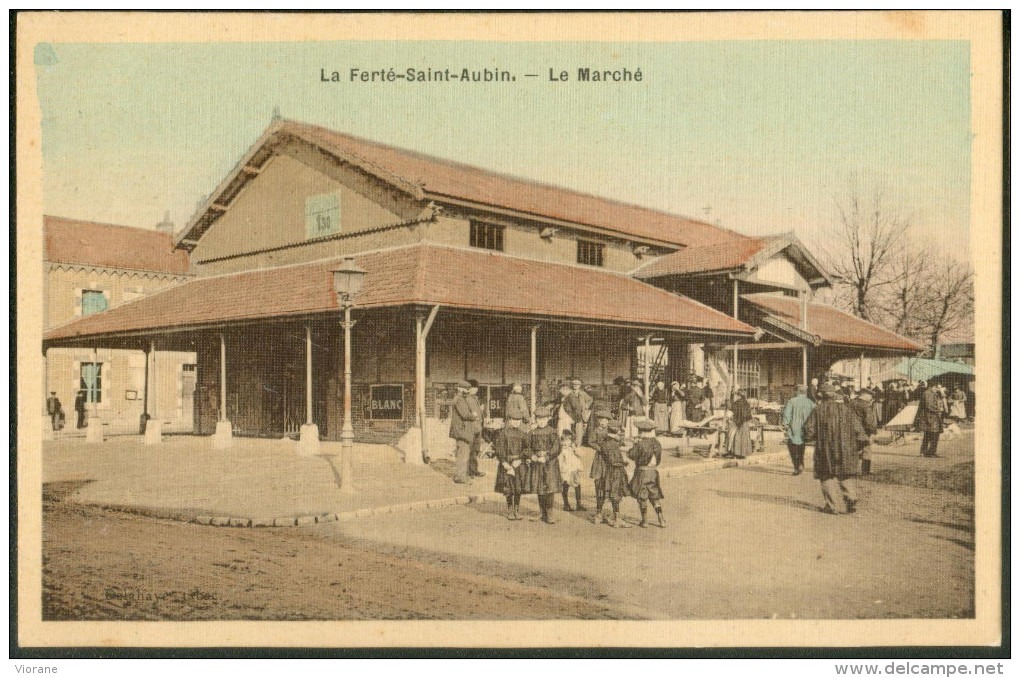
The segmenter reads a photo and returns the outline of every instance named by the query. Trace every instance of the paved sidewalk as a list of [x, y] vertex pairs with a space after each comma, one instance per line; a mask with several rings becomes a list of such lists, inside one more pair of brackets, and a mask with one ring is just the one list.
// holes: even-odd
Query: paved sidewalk
[[[213, 450], [210, 438], [191, 436], [167, 436], [159, 446], [143, 446], [141, 436], [124, 436], [91, 445], [79, 440], [63, 440], [43, 444], [43, 482], [73, 482], [80, 485], [69, 499], [164, 518], [230, 526], [301, 525], [391, 512], [419, 510], [502, 499], [493, 492], [496, 464], [492, 459], [482, 459], [480, 465], [486, 476], [466, 485], [452, 483], [453, 461], [447, 457], [434, 458], [429, 466], [404, 465], [399, 452], [391, 446], [359, 444], [354, 446], [354, 494], [339, 493], [340, 443], [323, 442], [320, 456], [300, 457], [295, 454], [296, 443], [288, 440], [236, 439], [230, 450]], [[738, 465], [734, 460], [706, 459], [690, 451], [678, 454], [668, 448], [661, 469], [664, 478]], [[777, 445], [741, 463], [774, 463], [784, 458], [785, 451]], [[594, 490], [586, 472], [581, 490], [590, 501]], [[584, 470], [590, 468], [593, 450], [580, 449]]]

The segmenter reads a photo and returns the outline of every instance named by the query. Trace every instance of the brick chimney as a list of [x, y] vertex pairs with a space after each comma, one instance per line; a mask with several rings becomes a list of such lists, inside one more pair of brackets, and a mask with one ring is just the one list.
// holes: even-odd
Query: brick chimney
[[166, 232], [172, 234], [174, 231], [175, 224], [170, 218], [170, 212], [166, 211], [164, 215], [163, 220], [156, 224], [156, 231]]

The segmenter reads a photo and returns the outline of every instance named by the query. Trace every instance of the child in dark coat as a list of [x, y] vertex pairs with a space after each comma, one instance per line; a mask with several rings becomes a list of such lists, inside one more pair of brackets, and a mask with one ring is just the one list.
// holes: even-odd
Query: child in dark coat
[[540, 407], [535, 410], [536, 428], [529, 432], [527, 438], [527, 451], [529, 455], [529, 470], [526, 491], [537, 495], [542, 521], [550, 525], [556, 522], [552, 515], [552, 510], [554, 497], [561, 489], [562, 481], [558, 460], [560, 449], [559, 436], [555, 428], [549, 425], [551, 410], [547, 407]]
[[[619, 521], [618, 517], [621, 498], [631, 496], [626, 470], [627, 463], [621, 450], [620, 431], [621, 427], [615, 423], [608, 423], [607, 428], [607, 434], [601, 444], [597, 454], [601, 457], [604, 468], [602, 479], [602, 485], [603, 497], [608, 499], [612, 507], [612, 516], [608, 524], [612, 527], [632, 527], [629, 524]], [[596, 515], [596, 525], [604, 520], [600, 509]]]
[[660, 442], [655, 438], [655, 422], [645, 420], [635, 423], [640, 435], [627, 455], [637, 464], [630, 485], [631, 494], [638, 500], [641, 516], [640, 528], [647, 527], [647, 505], [650, 501], [657, 514], [659, 527], [666, 527], [660, 502], [664, 496], [661, 489], [657, 467], [661, 463], [662, 449]]
[[521, 495], [524, 489], [525, 476], [527, 469], [525, 462], [527, 455], [527, 434], [521, 428], [521, 419], [509, 418], [505, 427], [498, 432], [493, 444], [495, 455], [499, 463], [494, 490], [505, 495], [507, 506], [507, 519], [513, 521], [519, 520], [518, 513]]

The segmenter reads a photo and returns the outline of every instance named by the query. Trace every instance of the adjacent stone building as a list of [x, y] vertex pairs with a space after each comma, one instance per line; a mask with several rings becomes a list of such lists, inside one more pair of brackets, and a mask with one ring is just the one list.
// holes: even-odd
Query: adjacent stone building
[[[78, 319], [133, 302], [190, 279], [188, 253], [175, 249], [172, 234], [166, 230], [150, 230], [45, 216], [44, 221], [44, 277], [43, 316], [47, 332]], [[107, 433], [137, 432], [146, 397], [147, 352], [140, 350], [127, 350], [105, 346], [46, 349], [46, 392], [56, 392], [66, 413], [65, 434], [76, 431], [74, 404], [77, 391], [85, 390], [90, 414], [96, 414]], [[193, 427], [193, 396], [197, 375], [196, 355], [192, 352], [156, 352], [152, 369], [155, 387], [149, 394], [149, 410], [168, 422], [171, 430], [191, 431]]]

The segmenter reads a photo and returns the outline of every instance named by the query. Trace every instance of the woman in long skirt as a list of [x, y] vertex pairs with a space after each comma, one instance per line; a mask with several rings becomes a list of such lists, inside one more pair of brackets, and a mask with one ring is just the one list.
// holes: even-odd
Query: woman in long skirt
[[668, 394], [663, 381], [658, 381], [651, 395], [651, 413], [658, 432], [667, 432], [670, 430], [669, 423], [669, 415]]
[[724, 456], [742, 459], [751, 454], [752, 446], [750, 434], [751, 422], [753, 418], [751, 408], [744, 395], [743, 389], [737, 388], [734, 392], [732, 411], [733, 416], [730, 427], [729, 453]]
[[669, 431], [674, 434], [680, 433], [685, 416], [685, 401], [681, 395], [679, 382], [675, 381], [671, 383], [671, 400], [669, 418]]

